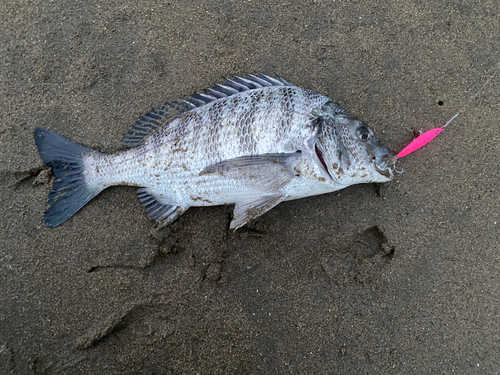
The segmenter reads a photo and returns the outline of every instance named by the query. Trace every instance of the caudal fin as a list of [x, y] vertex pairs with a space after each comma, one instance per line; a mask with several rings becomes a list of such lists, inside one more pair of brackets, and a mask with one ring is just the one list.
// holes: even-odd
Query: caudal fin
[[73, 142], [66, 138], [58, 134], [48, 130], [37, 128], [34, 132], [35, 141], [40, 155], [44, 163], [52, 168], [52, 171], [55, 176], [52, 189], [47, 199], [45, 215], [45, 224], [50, 227], [55, 227], [66, 221], [85, 205], [89, 201], [101, 191], [101, 189], [88, 186], [85, 180], [83, 158], [96, 152], [88, 148]]

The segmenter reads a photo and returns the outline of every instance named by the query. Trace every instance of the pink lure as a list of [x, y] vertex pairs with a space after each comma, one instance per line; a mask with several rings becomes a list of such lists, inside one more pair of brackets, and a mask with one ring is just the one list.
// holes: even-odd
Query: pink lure
[[469, 100], [462, 109], [458, 112], [443, 126], [439, 128], [435, 128], [428, 131], [422, 134], [415, 139], [408, 145], [397, 155], [395, 159], [403, 157], [409, 154], [422, 147], [428, 143], [443, 131], [443, 129], [451, 123], [461, 113], [466, 109], [473, 100], [474, 98], [478, 96], [481, 91], [486, 87], [495, 75], [500, 69], [500, 63], [494, 72], [477, 92], [475, 95], [471, 96]]
[[423, 133], [416, 138], [397, 155], [397, 159], [403, 157], [413, 152], [427, 144], [443, 131], [444, 127], [436, 128], [432, 129]]

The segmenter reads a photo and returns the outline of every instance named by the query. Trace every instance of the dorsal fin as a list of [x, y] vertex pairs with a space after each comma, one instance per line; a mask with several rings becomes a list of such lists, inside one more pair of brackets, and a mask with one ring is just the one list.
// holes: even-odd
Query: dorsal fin
[[225, 78], [224, 84], [217, 84], [201, 93], [196, 92], [182, 100], [172, 102], [168, 102], [161, 106], [154, 108], [149, 112], [143, 116], [135, 123], [122, 140], [122, 144], [128, 147], [132, 147], [140, 145], [147, 137], [153, 133], [160, 127], [170, 122], [176, 118], [181, 114], [216, 100], [230, 96], [242, 92], [272, 86], [294, 86], [291, 83], [279, 76], [276, 79], [260, 73], [256, 75], [247, 73], [246, 78], [236, 76], [232, 78]]
[[154, 108], [149, 112], [143, 116], [135, 123], [122, 140], [122, 144], [128, 147], [132, 147], [140, 145], [144, 139], [155, 131], [159, 127], [173, 120], [181, 114], [197, 107], [190, 102], [184, 101], [179, 101], [177, 102], [168, 102], [161, 106]]

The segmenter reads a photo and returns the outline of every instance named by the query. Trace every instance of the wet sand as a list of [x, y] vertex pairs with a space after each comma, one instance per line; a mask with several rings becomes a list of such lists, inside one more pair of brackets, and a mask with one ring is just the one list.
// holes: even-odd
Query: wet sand
[[124, 148], [119, 142], [130, 126], [152, 107], [214, 85], [223, 76], [253, 72], [276, 73], [298, 85], [325, 94], [371, 126], [385, 145], [398, 152], [414, 137], [412, 132], [444, 125], [484, 83], [500, 59], [500, 4], [493, 0], [478, 2], [426, 2], [329, 1], [299, 2], [248, 1], [118, 2], [76, 0], [71, 2], [28, 1], [4, 2], [0, 5], [0, 374], [500, 374], [500, 231], [499, 156], [500, 78], [496, 77], [463, 114], [428, 146], [398, 162], [406, 171], [385, 185], [357, 185], [336, 193], [283, 203], [237, 232], [228, 230], [232, 207], [192, 208], [169, 228], [156, 232], [131, 187], [108, 188], [60, 228], [50, 229], [43, 224], [44, 203], [51, 186], [50, 175], [37, 154], [32, 131], [37, 127], [48, 128], [87, 146], [110, 153]]

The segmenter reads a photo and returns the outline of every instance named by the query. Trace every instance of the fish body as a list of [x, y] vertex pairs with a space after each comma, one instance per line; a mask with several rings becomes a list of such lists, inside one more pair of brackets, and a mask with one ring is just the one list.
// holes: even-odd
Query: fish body
[[202, 94], [196, 93], [182, 101], [168, 103], [151, 111], [136, 122], [122, 142], [131, 148], [114, 154], [105, 154], [74, 143], [55, 133], [42, 129], [35, 129], [35, 138], [42, 160], [53, 169], [55, 180], [47, 202], [45, 221], [48, 226], [54, 227], [65, 221], [102, 190], [115, 185], [139, 186], [138, 197], [145, 206], [149, 216], [163, 226], [169, 224], [190, 207], [229, 204], [236, 205], [230, 228], [238, 228], [283, 201], [332, 192], [357, 183], [386, 182], [393, 178], [393, 157], [368, 127], [321, 94], [295, 86], [282, 78], [276, 79], [261, 74], [227, 79], [223, 85], [216, 85]]

